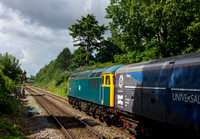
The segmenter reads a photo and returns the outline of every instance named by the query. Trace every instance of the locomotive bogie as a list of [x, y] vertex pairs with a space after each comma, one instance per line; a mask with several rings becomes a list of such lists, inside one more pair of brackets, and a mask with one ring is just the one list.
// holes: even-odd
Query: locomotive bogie
[[80, 99], [75, 98], [73, 97], [69, 97], [69, 103], [75, 108], [81, 110], [79, 111], [83, 111], [87, 114], [94, 117], [94, 118], [98, 118], [99, 120], [103, 122], [105, 121], [108, 125], [112, 125], [113, 123], [114, 116], [114, 112], [113, 108], [108, 107], [104, 107], [100, 105], [93, 103]]

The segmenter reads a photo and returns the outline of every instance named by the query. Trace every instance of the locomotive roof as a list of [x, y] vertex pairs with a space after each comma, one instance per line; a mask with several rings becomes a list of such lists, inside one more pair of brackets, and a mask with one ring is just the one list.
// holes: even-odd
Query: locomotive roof
[[130, 64], [122, 67], [117, 70], [116, 72], [122, 72], [132, 70], [132, 67], [137, 67], [144, 68], [144, 66], [148, 67], [152, 65], [153, 64], [154, 66], [158, 65], [156, 66], [163, 65], [160, 63], [164, 63], [168, 61], [169, 62], [176, 62], [177, 60], [181, 60], [193, 58], [200, 57], [200, 52], [195, 52], [197, 53], [191, 53], [183, 55], [174, 56], [160, 59], [157, 59], [149, 61], [138, 63]]
[[82, 72], [76, 73], [70, 76], [69, 78], [72, 79], [86, 78], [95, 77], [99, 77], [103, 74], [110, 73], [115, 73], [115, 71], [120, 67], [124, 65], [115, 65], [113, 66], [112, 66], [101, 68], [90, 70], [89, 70]]

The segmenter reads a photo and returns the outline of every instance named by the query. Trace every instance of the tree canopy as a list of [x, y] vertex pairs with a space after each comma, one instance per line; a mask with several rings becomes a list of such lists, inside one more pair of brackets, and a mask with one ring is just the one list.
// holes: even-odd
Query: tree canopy
[[111, 40], [111, 38], [108, 38], [108, 40], [104, 40], [101, 42], [101, 46], [99, 50], [98, 51], [98, 52], [95, 57], [95, 60], [99, 62], [105, 63], [106, 62], [110, 62], [108, 61], [114, 62], [114, 57], [115, 55], [119, 55], [123, 52], [122, 51], [118, 46], [118, 45]]
[[88, 65], [88, 62], [86, 58], [88, 57], [90, 60], [93, 58], [91, 53], [86, 50], [82, 47], [79, 47], [78, 49], [74, 51], [73, 58], [74, 67], [76, 67], [76, 68], [81, 66]]
[[200, 15], [199, 11], [200, 7], [200, 3], [195, 0], [186, 0], [182, 1], [172, 0], [161, 1], [153, 0], [148, 1], [128, 0], [111, 0], [110, 5], [106, 9], [107, 13], [106, 18], [113, 19], [109, 24], [109, 29], [110, 27], [112, 37], [116, 43], [121, 49], [125, 54], [120, 57], [115, 55], [116, 61], [120, 62], [120, 59], [127, 58], [132, 58], [131, 62], [138, 62], [158, 58], [166, 57], [199, 51], [200, 49], [200, 39], [198, 39], [200, 35]]
[[55, 67], [60, 69], [65, 70], [69, 67], [71, 63], [71, 59], [72, 55], [69, 49], [70, 48], [65, 47], [67, 48], [64, 48], [62, 52], [58, 55], [56, 60], [55, 61]]
[[81, 20], [77, 20], [78, 23], [73, 24], [70, 28], [69, 26], [70, 33], [68, 34], [73, 37], [75, 43], [74, 46], [78, 46], [83, 47], [91, 53], [95, 50], [97, 50], [101, 41], [103, 40], [103, 36], [107, 28], [105, 25], [99, 26], [95, 16], [93, 14], [89, 14], [85, 17], [82, 16]]
[[8, 95], [9, 94], [15, 91], [15, 83], [18, 83], [19, 79], [19, 75], [21, 75], [22, 71], [20, 67], [19, 60], [18, 60], [13, 56], [7, 53], [6, 52], [3, 56], [0, 52], [0, 109], [0, 113], [5, 113], [7, 114], [12, 113], [16, 113], [16, 103], [13, 102]]
[[21, 71], [19, 60], [17, 59], [13, 56], [7, 53], [3, 54], [5, 55], [0, 55], [0, 65], [2, 65], [2, 72], [3, 72], [5, 76], [7, 76], [14, 81], [15, 80], [19, 78], [19, 75], [22, 73], [22, 69]]

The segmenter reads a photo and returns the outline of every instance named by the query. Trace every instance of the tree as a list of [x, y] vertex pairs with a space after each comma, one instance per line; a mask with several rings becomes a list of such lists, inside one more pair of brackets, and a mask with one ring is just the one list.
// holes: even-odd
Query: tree
[[55, 67], [61, 69], [61, 70], [65, 70], [70, 66], [71, 62], [71, 53], [69, 49], [70, 48], [64, 48], [62, 52], [58, 55], [56, 60], [55, 61]]
[[0, 56], [0, 109], [1, 107], [0, 112], [2, 114], [12, 114], [10, 113], [16, 114], [17, 107], [16, 103], [13, 103], [13, 102], [10, 98], [8, 94], [15, 91], [15, 85], [13, 81], [19, 79], [19, 76], [22, 72], [21, 68], [19, 66], [19, 60], [18, 60], [13, 56], [7, 53], [3, 55], [1, 53]]
[[2, 70], [4, 69], [3, 66], [2, 67], [0, 63], [0, 104], [1, 110], [0, 108], [0, 113], [5, 113], [7, 114], [11, 113], [15, 113], [16, 109], [16, 106], [14, 102], [13, 104], [13, 101], [9, 98], [8, 94], [14, 91], [15, 86], [12, 80], [4, 74]]
[[[129, 58], [130, 57], [134, 59], [138, 62], [158, 58], [172, 56], [182, 54], [199, 51], [200, 49], [200, 39], [197, 37], [200, 36], [200, 19], [199, 21], [200, 14], [198, 9], [200, 8], [200, 3], [195, 0], [186, 0], [182, 1], [172, 0], [163, 1], [151, 0], [150, 1], [126, 0], [121, 1], [119, 0], [111, 0], [110, 5], [106, 8], [107, 12], [106, 18], [112, 19], [113, 20], [109, 23], [109, 27], [111, 31], [112, 38], [125, 54], [126, 52]], [[124, 53], [122, 58], [127, 58]], [[118, 56], [118, 60], [120, 59]]]
[[[200, 35], [200, 19], [199, 21], [200, 14], [198, 9], [200, 8], [200, 4], [198, 1], [194, 0], [189, 0], [179, 1], [173, 0], [169, 0], [167, 1], [158, 1], [154, 3], [145, 3], [148, 8], [145, 11], [150, 13], [148, 17], [147, 18], [147, 23], [146, 23], [148, 27], [150, 26], [152, 27], [152, 31], [156, 33], [153, 39], [156, 39], [159, 47], [159, 51], [162, 53], [163, 57], [165, 57], [183, 54], [192, 52], [196, 52], [200, 48], [199, 43], [200, 45], [200, 40], [196, 38]], [[190, 36], [191, 32], [196, 35], [194, 35]]]
[[4, 67], [2, 71], [3, 72], [5, 76], [7, 76], [14, 81], [15, 80], [19, 78], [19, 76], [22, 72], [21, 68], [20, 67], [19, 60], [17, 59], [13, 56], [7, 53], [4, 53], [6, 54], [0, 56], [0, 65], [2, 65]]
[[95, 58], [97, 61], [105, 63], [106, 62], [114, 62], [114, 57], [115, 55], [119, 55], [123, 52], [122, 51], [116, 44], [111, 41], [111, 38], [107, 38], [109, 39], [107, 40], [102, 41], [101, 46], [101, 47], [98, 51], [98, 52], [95, 57]]
[[111, 31], [111, 34], [113, 39], [121, 49], [124, 52], [130, 52], [138, 49], [142, 49], [141, 44], [145, 43], [144, 42], [144, 39], [142, 39], [143, 35], [140, 33], [142, 32], [141, 29], [144, 29], [144, 19], [145, 19], [142, 13], [144, 12], [144, 6], [143, 8], [142, 4], [133, 2], [129, 0], [125, 0], [121, 1], [117, 0], [111, 0], [110, 7], [109, 5], [106, 9], [107, 13], [106, 18], [112, 19], [112, 22], [109, 23], [109, 27]]
[[[89, 14], [85, 17], [82, 16], [81, 20], [76, 20], [79, 22], [74, 24], [68, 29], [71, 31], [69, 34], [74, 40], [74, 42], [78, 42], [73, 46], [77, 46], [84, 47], [88, 52], [92, 53], [95, 50], [97, 50], [100, 44], [100, 43], [103, 39], [103, 37], [102, 36], [107, 29], [107, 27], [105, 25], [99, 26], [95, 16], [90, 14]], [[86, 59], [88, 62], [88, 57]]]
[[94, 58], [92, 57], [91, 53], [86, 50], [84, 49], [86, 48], [80, 47], [78, 49], [74, 51], [73, 58], [73, 64], [75, 65], [71, 65], [75, 68], [82, 66], [90, 64], [89, 63], [86, 59], [87, 56], [90, 60]]

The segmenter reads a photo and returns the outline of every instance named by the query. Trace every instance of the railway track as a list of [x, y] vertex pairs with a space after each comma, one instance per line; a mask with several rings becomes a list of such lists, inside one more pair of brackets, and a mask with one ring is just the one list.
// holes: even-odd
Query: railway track
[[[35, 88], [34, 86], [34, 89], [42, 93], [43, 94], [44, 94], [64, 104], [65, 105], [69, 106], [71, 108], [73, 107], [68, 103], [68, 99], [58, 95], [52, 93], [39, 88]], [[132, 139], [136, 138], [131, 134], [129, 133], [124, 129], [115, 127], [116, 126], [112, 126], [108, 128], [111, 128], [120, 134], [124, 135], [123, 136], [123, 138], [127, 138]], [[101, 121], [97, 119], [95, 119], [91, 116], [88, 117], [90, 117], [94, 120], [98, 121], [98, 122], [102, 123]], [[104, 121], [103, 123], [106, 127], [107, 125]], [[81, 112], [83, 114], [84, 114], [86, 113], [82, 111], [78, 111]], [[89, 125], [91, 124], [89, 123], [88, 123]]]
[[56, 124], [60, 127], [62, 131], [68, 139], [69, 138], [99, 138], [104, 139], [105, 137], [97, 131], [87, 124], [81, 120], [74, 116], [69, 113], [61, 108], [53, 102], [44, 97], [44, 94], [38, 93], [38, 91], [34, 90], [29, 87], [26, 87], [26, 90], [34, 96], [36, 100], [40, 103], [54, 120]]

